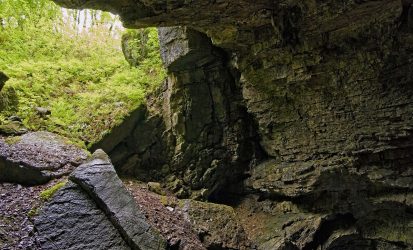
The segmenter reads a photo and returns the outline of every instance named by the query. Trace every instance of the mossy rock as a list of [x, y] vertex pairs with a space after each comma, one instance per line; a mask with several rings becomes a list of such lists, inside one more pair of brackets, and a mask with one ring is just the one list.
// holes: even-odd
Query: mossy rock
[[206, 202], [201, 202], [188, 199], [189, 200], [180, 200], [178, 205], [182, 210], [187, 211], [187, 215], [194, 229], [202, 240], [202, 242], [208, 249], [216, 247], [224, 249], [250, 249], [250, 243], [246, 235], [242, 226], [239, 221], [233, 208], [225, 205]]
[[[17, 111], [18, 105], [18, 98], [15, 89], [11, 87], [7, 87], [1, 92], [0, 93], [0, 112], [5, 111]], [[0, 86], [1, 87], [2, 87], [1, 83]]]
[[66, 181], [62, 181], [60, 182], [59, 182], [53, 186], [47, 189], [43, 190], [40, 194], [40, 196], [41, 200], [46, 201], [50, 200], [51, 197], [54, 197], [52, 196], [68, 182]]
[[0, 134], [9, 135], [19, 135], [24, 134], [28, 131], [21, 122], [16, 121], [13, 121], [9, 122], [4, 123], [6, 124], [1, 124], [0, 127]]
[[4, 86], [5, 82], [9, 79], [7, 75], [6, 75], [2, 72], [0, 72], [0, 92]]
[[6, 140], [4, 140], [7, 144], [12, 145], [17, 143], [20, 142], [21, 138], [20, 136], [10, 136], [8, 137], [4, 139]]

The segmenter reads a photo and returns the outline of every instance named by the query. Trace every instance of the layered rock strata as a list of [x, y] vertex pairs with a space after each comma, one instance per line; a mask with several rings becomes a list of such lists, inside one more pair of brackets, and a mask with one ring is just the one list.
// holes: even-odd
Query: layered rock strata
[[[349, 0], [343, 1], [235, 1], [231, 0], [215, 1], [81, 1], [55, 0], [69, 7], [89, 7], [109, 10], [121, 15], [125, 24], [130, 27], [183, 25], [187, 34], [194, 33], [206, 40], [205, 33], [211, 40], [210, 49], [204, 46], [201, 53], [192, 53], [191, 45], [197, 49], [197, 39], [188, 34], [182, 43], [182, 32], [174, 28], [160, 28], [163, 58], [170, 71], [170, 78], [159, 96], [149, 103], [145, 117], [132, 135], [124, 137], [124, 148], [116, 150], [120, 170], [146, 179], [145, 174], [153, 170], [155, 179], [167, 178], [169, 188], [185, 196], [201, 193], [208, 199], [220, 199], [227, 202], [230, 191], [237, 191], [239, 212], [251, 215], [258, 223], [253, 225], [243, 216], [247, 232], [260, 249], [410, 249], [413, 244], [412, 211], [413, 165], [413, 74], [413, 10], [411, 1], [388, 0], [368, 1]], [[219, 51], [220, 71], [229, 73], [213, 74], [219, 94], [207, 95], [217, 91], [202, 91], [205, 86], [216, 86], [210, 84], [187, 87], [193, 80], [199, 71], [212, 73], [203, 60], [211, 62], [209, 51]], [[199, 127], [188, 121], [203, 121], [198, 124], [217, 124], [208, 122], [211, 104], [218, 99], [228, 107], [238, 106], [241, 113], [229, 109], [214, 108], [215, 118], [223, 126], [208, 131], [223, 143], [214, 143], [214, 136], [205, 140]], [[234, 154], [234, 145], [241, 149], [242, 161], [226, 157]], [[250, 145], [255, 139], [264, 152], [259, 154], [259, 147]], [[235, 131], [234, 136], [226, 136], [225, 131]], [[234, 113], [240, 123], [230, 121]], [[231, 110], [224, 116], [219, 115], [221, 110]], [[227, 95], [226, 86], [235, 86]], [[197, 145], [193, 151], [186, 145]], [[160, 152], [142, 154], [135, 152]], [[221, 122], [223, 117], [230, 122]]]
[[162, 180], [169, 185], [170, 189], [181, 197], [208, 197], [218, 193], [230, 183], [236, 182], [242, 179], [251, 162], [260, 157], [261, 153], [254, 127], [243, 103], [237, 75], [232, 71], [225, 53], [212, 45], [211, 41], [203, 34], [187, 28], [174, 27], [159, 29], [162, 47], [161, 56], [170, 73], [163, 88], [149, 97], [147, 107], [140, 107], [121, 125], [94, 147], [101, 147], [108, 152], [121, 173], [134, 176], [146, 181]]

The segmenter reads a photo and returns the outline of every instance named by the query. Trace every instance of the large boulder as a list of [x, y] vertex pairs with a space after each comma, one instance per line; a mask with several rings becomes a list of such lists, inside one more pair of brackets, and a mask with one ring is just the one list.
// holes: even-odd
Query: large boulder
[[35, 226], [38, 233], [38, 239], [41, 249], [118, 249], [131, 249], [123, 239], [120, 233], [111, 223], [107, 218], [105, 213], [101, 210], [98, 207], [81, 188], [71, 182], [56, 193], [51, 202], [46, 205], [39, 216], [35, 220]]
[[202, 242], [206, 247], [208, 249], [239, 249], [244, 250], [253, 248], [245, 233], [242, 225], [239, 221], [233, 208], [226, 205], [195, 201], [193, 200], [184, 200], [180, 202], [184, 215], [189, 219], [193, 229], [198, 235]]
[[88, 153], [84, 150], [77, 147], [64, 138], [55, 134], [47, 132], [35, 132], [28, 133], [18, 137], [4, 139], [0, 138], [0, 182], [8, 182], [31, 185], [43, 184], [54, 178], [62, 177], [71, 173], [75, 167], [81, 164], [87, 157]]
[[128, 192], [121, 181], [118, 177], [115, 170], [108, 157], [102, 150], [97, 150], [93, 156], [93, 160], [78, 167], [70, 176], [70, 180], [79, 185], [95, 202], [107, 215], [112, 223], [119, 231], [133, 249], [166, 249], [166, 242], [154, 228], [152, 228], [140, 211], [132, 196]]
[[42, 249], [86, 249], [127, 249], [150, 250], [166, 249], [167, 244], [158, 231], [149, 224], [135, 201], [122, 183], [108, 157], [102, 150], [97, 150], [88, 162], [80, 166], [71, 174], [69, 183], [53, 197], [50, 203], [46, 204], [42, 211], [35, 221], [35, 225], [42, 243]]

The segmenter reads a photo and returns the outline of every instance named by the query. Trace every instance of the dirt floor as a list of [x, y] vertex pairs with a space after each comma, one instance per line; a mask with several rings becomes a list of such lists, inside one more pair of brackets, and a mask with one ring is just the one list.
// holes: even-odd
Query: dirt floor
[[147, 184], [141, 183], [131, 180], [124, 180], [124, 184], [134, 197], [138, 205], [149, 221], [155, 228], [157, 228], [164, 237], [168, 241], [172, 248], [179, 246], [179, 249], [184, 250], [201, 250], [206, 249], [202, 244], [197, 235], [192, 229], [188, 218], [185, 218], [185, 213], [178, 205], [179, 200], [175, 197], [170, 195], [162, 196], [148, 191]]

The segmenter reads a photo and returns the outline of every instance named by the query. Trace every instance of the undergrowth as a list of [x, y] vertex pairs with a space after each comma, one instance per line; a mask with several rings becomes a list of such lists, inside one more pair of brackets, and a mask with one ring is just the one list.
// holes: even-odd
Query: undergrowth
[[[36, 15], [26, 17], [23, 23], [12, 24], [19, 16], [13, 18], [15, 11], [12, 5], [22, 1], [4, 1], [11, 8], [2, 12], [9, 11], [9, 22], [0, 31], [0, 70], [6, 73], [10, 78], [2, 92], [7, 92], [11, 90], [16, 93], [17, 99], [14, 105], [3, 110], [0, 114], [0, 122], [5, 122], [6, 118], [13, 115], [19, 116], [26, 127], [32, 131], [44, 130], [57, 133], [77, 142], [93, 143], [100, 139], [133, 110], [141, 104], [146, 93], [152, 90], [163, 81], [165, 74], [159, 54], [159, 48], [156, 29], [147, 29], [148, 39], [144, 45], [149, 52], [141, 60], [138, 67], [131, 67], [125, 59], [121, 49], [121, 37], [110, 33], [106, 25], [98, 25], [87, 32], [79, 32], [70, 25], [64, 23], [63, 16], [59, 14], [60, 8], [55, 6], [50, 0], [43, 3], [56, 11], [48, 18], [43, 18]], [[50, 110], [50, 115], [38, 114], [38, 106]], [[38, 7], [34, 6], [32, 10], [27, 11], [36, 11]]]

